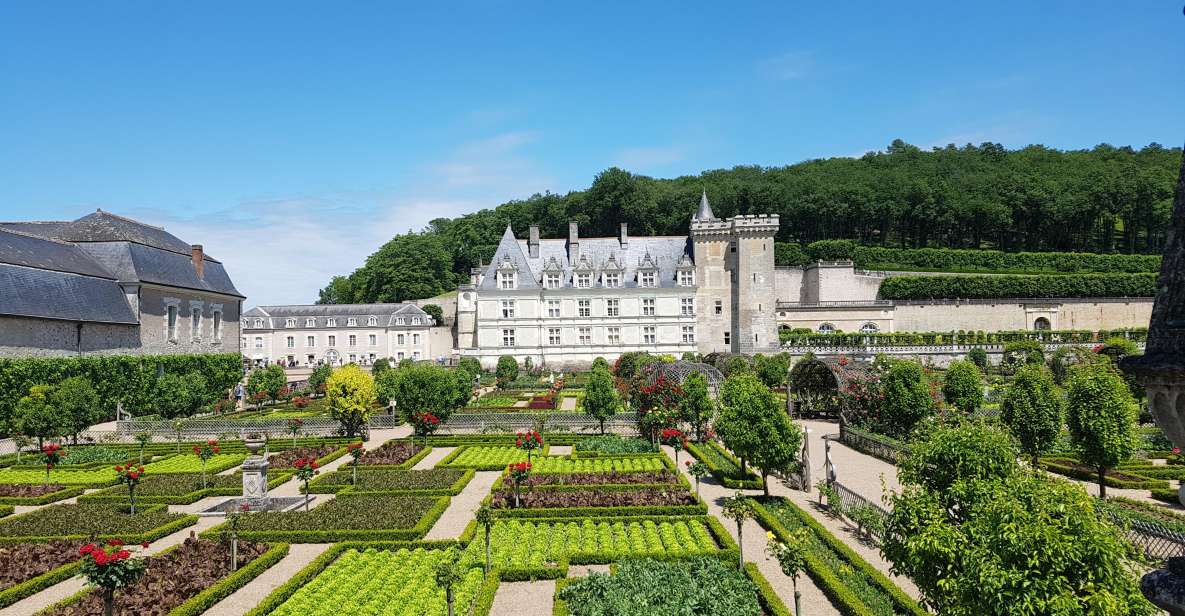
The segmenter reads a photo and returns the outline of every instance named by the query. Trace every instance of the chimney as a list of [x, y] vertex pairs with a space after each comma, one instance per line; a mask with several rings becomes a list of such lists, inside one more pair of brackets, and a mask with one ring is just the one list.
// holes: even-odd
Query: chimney
[[540, 242], [539, 225], [530, 225], [529, 230], [529, 236], [528, 245], [530, 258], [539, 258], [539, 244]]
[[620, 226], [620, 247], [624, 250], [628, 248], [628, 226], [626, 222], [622, 222]]
[[202, 245], [196, 244], [191, 245], [191, 258], [197, 275], [199, 279], [204, 278], [204, 254]]
[[574, 266], [577, 262], [580, 254], [579, 249], [578, 223], [574, 221], [569, 221], [568, 255], [570, 264]]

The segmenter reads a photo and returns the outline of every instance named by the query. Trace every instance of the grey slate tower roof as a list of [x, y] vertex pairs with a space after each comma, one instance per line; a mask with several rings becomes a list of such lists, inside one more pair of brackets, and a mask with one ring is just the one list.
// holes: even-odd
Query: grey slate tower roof
[[706, 189], [704, 189], [701, 195], [701, 198], [698, 210], [694, 218], [696, 220], [712, 220], [716, 218], [712, 210], [706, 193]]

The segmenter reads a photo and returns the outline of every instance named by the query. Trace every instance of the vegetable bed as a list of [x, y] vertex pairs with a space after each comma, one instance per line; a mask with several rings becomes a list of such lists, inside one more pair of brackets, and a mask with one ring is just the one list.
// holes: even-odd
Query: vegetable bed
[[360, 466], [371, 466], [375, 465], [394, 466], [410, 465], [408, 463], [426, 453], [424, 445], [405, 440], [390, 440], [374, 450], [366, 451], [359, 461]]
[[137, 515], [128, 514], [126, 505], [109, 503], [79, 503], [54, 505], [0, 520], [0, 543], [29, 542], [46, 542], [58, 539], [118, 538], [131, 543], [155, 540], [197, 522], [196, 516], [169, 513], [164, 505], [149, 505], [137, 508]]
[[[531, 461], [533, 473], [554, 473], [615, 472], [662, 471], [667, 469], [661, 456], [617, 457], [575, 458], [564, 456], [544, 456], [533, 456]], [[470, 468], [481, 470], [504, 470], [507, 465], [528, 460], [525, 452], [514, 447], [484, 446], [470, 446], [460, 448], [440, 462], [437, 467]]]
[[76, 486], [72, 487], [59, 484], [0, 484], [0, 504], [21, 505], [39, 505], [54, 502], [82, 494], [83, 488]]
[[532, 474], [522, 484], [523, 488], [546, 488], [564, 486], [620, 485], [641, 484], [651, 485], [668, 484], [679, 484], [678, 475], [671, 471], [654, 471], [624, 472], [610, 471], [605, 472], [556, 473], [540, 474]]
[[5, 566], [0, 569], [0, 607], [10, 605], [51, 585], [72, 576], [78, 568], [79, 555], [78, 550], [83, 541], [54, 540], [46, 543], [19, 543], [0, 547], [0, 560]]
[[[695, 496], [682, 489], [677, 490], [645, 488], [624, 490], [599, 490], [595, 489], [520, 491], [520, 504], [521, 508], [620, 507], [663, 507], [693, 505], [697, 504]], [[514, 507], [514, 494], [512, 488], [506, 488], [492, 494], [491, 506], [496, 509], [509, 509]]]
[[726, 487], [736, 489], [759, 489], [763, 486], [761, 478], [750, 470], [746, 473], [742, 473], [739, 461], [730, 453], [721, 448], [718, 443], [712, 441], [698, 444], [689, 443], [687, 449], [694, 457], [708, 466], [711, 473], [717, 479]]
[[[242, 475], [237, 473], [232, 475], [217, 475], [207, 474], [206, 486], [203, 490], [201, 474], [175, 473], [171, 474], [146, 475], [136, 489], [137, 504], [158, 503], [181, 505], [190, 504], [209, 496], [236, 496], [242, 494]], [[127, 503], [128, 493], [126, 486], [119, 485], [78, 497], [80, 502], [108, 502]], [[269, 472], [268, 488], [274, 489], [291, 478], [292, 472]]]
[[346, 490], [354, 492], [412, 492], [423, 495], [457, 495], [473, 476], [474, 472], [457, 469], [405, 470], [370, 470], [360, 467], [357, 474], [358, 482], [356, 486], [352, 484], [352, 469], [344, 467], [340, 470], [323, 475], [311, 482], [308, 489], [312, 493], [334, 493]]
[[[273, 453], [268, 459], [270, 469], [281, 469], [292, 468], [297, 459], [306, 459], [311, 458], [317, 460], [320, 465], [344, 455], [344, 448], [340, 445], [333, 444], [331, 445], [304, 446]], [[340, 452], [338, 455], [331, 455]]]
[[239, 536], [249, 539], [283, 541], [294, 543], [321, 543], [354, 540], [410, 540], [422, 538], [448, 506], [448, 497], [419, 497], [376, 494], [351, 494], [347, 492], [306, 512], [302, 509], [298, 511], [247, 515], [241, 519]]
[[[115, 614], [167, 614], [193, 599], [191, 613], [199, 613], [210, 606], [230, 590], [217, 588], [233, 573], [240, 586], [280, 558], [287, 550], [286, 546], [272, 550], [265, 544], [240, 541], [238, 545], [239, 571], [232, 572], [230, 566], [229, 545], [209, 540], [187, 538], [180, 546], [149, 558], [144, 575], [134, 585], [116, 594]], [[95, 589], [64, 602], [42, 613], [42, 616], [89, 616], [103, 614], [103, 603], [101, 591]], [[264, 566], [251, 567], [250, 564], [260, 560], [264, 554], [269, 554], [270, 563], [259, 562]]]
[[[410, 549], [384, 550], [369, 548], [364, 551], [353, 549], [346, 550], [328, 567], [271, 612], [275, 616], [337, 616], [347, 614], [397, 616], [444, 615], [447, 611], [444, 591], [435, 582], [435, 568], [447, 552], [443, 550]], [[482, 568], [468, 568], [459, 584], [454, 587], [454, 605], [457, 614], [468, 614], [479, 594], [483, 583]]]

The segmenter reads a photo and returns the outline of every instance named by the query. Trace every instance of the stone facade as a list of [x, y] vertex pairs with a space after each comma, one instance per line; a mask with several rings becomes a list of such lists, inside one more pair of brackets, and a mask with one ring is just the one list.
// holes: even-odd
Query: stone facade
[[449, 348], [436, 348], [437, 355], [433, 355], [433, 340], [442, 338], [431, 317], [417, 306], [410, 304], [352, 304], [348, 305], [312, 305], [260, 306], [246, 311], [241, 319], [243, 356], [253, 364], [282, 363], [293, 366], [313, 366], [325, 363], [336, 365], [351, 363], [370, 365], [382, 357], [399, 362], [404, 359], [421, 360], [436, 359], [449, 352]]

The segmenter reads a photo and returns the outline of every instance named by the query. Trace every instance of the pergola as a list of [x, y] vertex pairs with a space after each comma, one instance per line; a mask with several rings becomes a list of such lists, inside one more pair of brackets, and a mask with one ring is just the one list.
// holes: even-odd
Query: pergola
[[722, 372], [713, 366], [703, 363], [680, 360], [671, 363], [659, 362], [648, 364], [642, 368], [647, 384], [652, 385], [657, 381], [660, 375], [666, 379], [681, 387], [686, 379], [691, 375], [697, 373], [702, 374], [707, 382], [709, 394], [713, 400], [717, 399], [720, 385], [725, 381]]
[[849, 385], [876, 380], [876, 375], [870, 363], [842, 357], [813, 358], [801, 360], [790, 368], [787, 401], [787, 412], [793, 417], [819, 417], [843, 420], [844, 398], [840, 394], [848, 389]]

